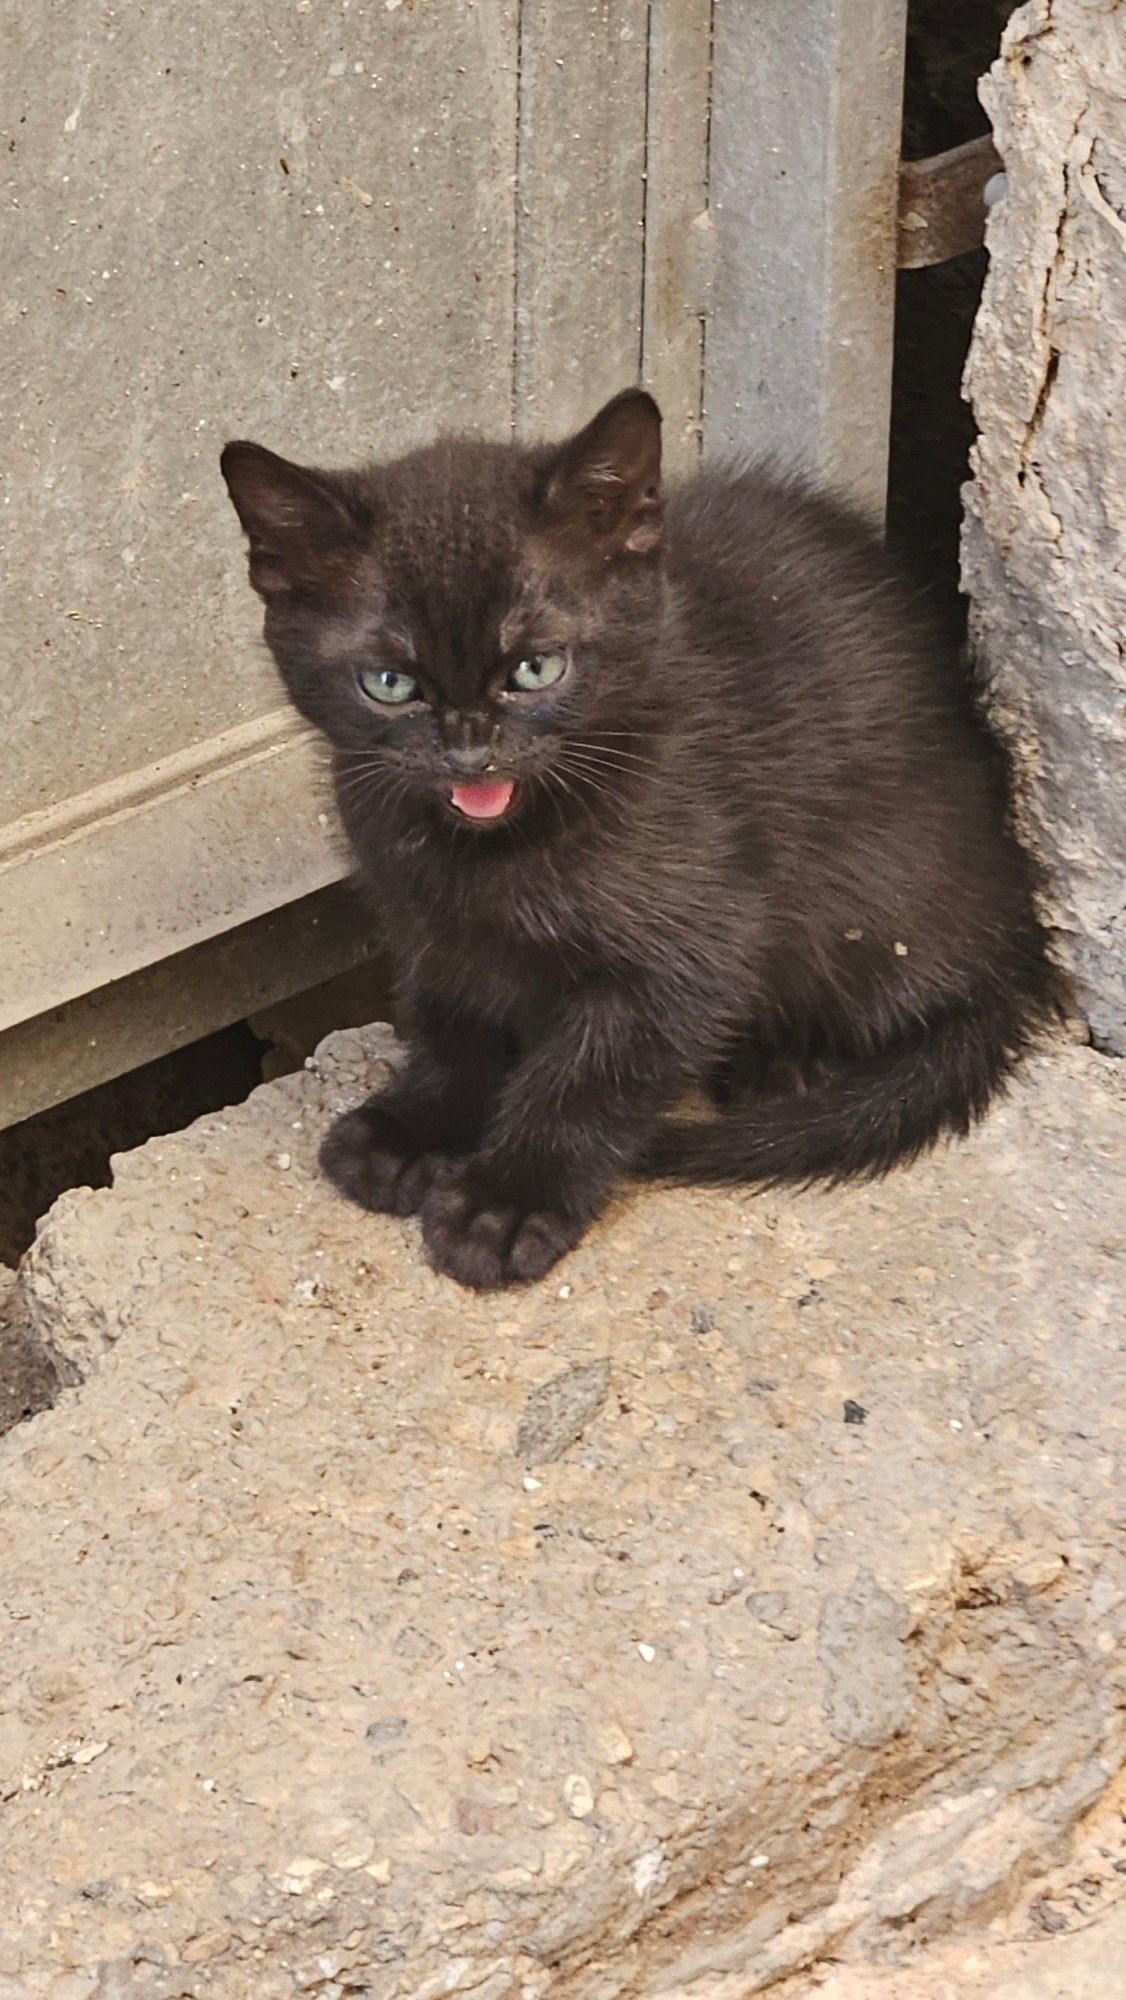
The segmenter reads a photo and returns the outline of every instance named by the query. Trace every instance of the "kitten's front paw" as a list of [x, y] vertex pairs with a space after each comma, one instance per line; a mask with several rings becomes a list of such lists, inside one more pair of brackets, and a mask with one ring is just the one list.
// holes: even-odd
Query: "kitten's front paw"
[[330, 1129], [320, 1151], [320, 1165], [327, 1176], [342, 1193], [364, 1209], [403, 1216], [416, 1213], [447, 1162], [442, 1154], [420, 1149], [418, 1135], [412, 1136], [409, 1126], [390, 1111], [369, 1103], [338, 1118]]
[[472, 1290], [489, 1290], [540, 1279], [582, 1236], [582, 1226], [552, 1210], [523, 1208], [489, 1185], [485, 1177], [451, 1172], [435, 1181], [422, 1206], [421, 1217], [425, 1250], [433, 1268]]

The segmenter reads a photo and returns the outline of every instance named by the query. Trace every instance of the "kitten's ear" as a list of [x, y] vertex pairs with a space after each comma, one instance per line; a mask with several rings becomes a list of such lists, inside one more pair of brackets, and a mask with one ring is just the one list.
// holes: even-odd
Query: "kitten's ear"
[[264, 597], [300, 589], [326, 589], [353, 574], [361, 526], [328, 476], [304, 469], [251, 442], [237, 441], [226, 444], [220, 459], [221, 472], [249, 543], [249, 573], [252, 586]]
[[661, 413], [655, 400], [642, 389], [629, 389], [612, 398], [583, 430], [561, 447], [549, 470], [540, 505], [547, 527], [571, 546], [608, 560], [619, 555], [646, 556], [657, 549], [661, 536]]

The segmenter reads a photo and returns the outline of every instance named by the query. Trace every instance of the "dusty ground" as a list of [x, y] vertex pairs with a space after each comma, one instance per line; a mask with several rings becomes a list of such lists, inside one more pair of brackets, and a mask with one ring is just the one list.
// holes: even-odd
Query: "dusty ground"
[[[413, 1226], [350, 1213], [312, 1172], [323, 1123], [376, 1077], [391, 1044], [371, 1030], [330, 1043], [314, 1067], [119, 1161], [114, 1189], [62, 1198], [23, 1271], [23, 1305], [79, 1386], [0, 1446], [0, 1583], [10, 1622], [0, 1694], [0, 2000], [271, 2000], [299, 1993], [378, 2000], [740, 2000], [757, 1993], [946, 2000], [923, 1948], [988, 1927], [964, 1951], [996, 1951], [996, 1917], [1064, 1949], [1051, 1924], [1114, 1907], [1122, 1820], [1108, 1790], [1122, 1761], [1122, 1269], [1126, 1196], [1126, 1084], [1121, 1067], [1075, 1047], [1047, 1056], [975, 1139], [875, 1188], [784, 1198], [668, 1192], [627, 1198], [544, 1288], [472, 1300], [420, 1264]], [[1064, 1859], [1071, 1830], [1101, 1801], [1107, 1857], [1030, 1918], [1021, 1887]]]

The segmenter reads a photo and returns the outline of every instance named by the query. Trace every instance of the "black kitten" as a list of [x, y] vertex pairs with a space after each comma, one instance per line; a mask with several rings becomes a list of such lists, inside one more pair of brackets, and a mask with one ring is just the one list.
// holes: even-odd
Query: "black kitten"
[[[831, 504], [757, 469], [712, 469], [661, 498], [659, 410], [644, 392], [627, 390], [568, 443], [531, 448], [450, 439], [362, 473], [310, 472], [247, 442], [227, 446], [222, 470], [250, 544], [250, 580], [266, 602], [265, 635], [294, 703], [331, 741], [340, 813], [399, 956], [409, 1059], [394, 1081], [332, 1129], [322, 1159], [334, 1182], [363, 1207], [419, 1213], [431, 1263], [475, 1288], [540, 1277], [575, 1243], [622, 1176], [641, 1170], [674, 1179], [770, 1183], [878, 1174], [981, 1115], [1052, 998], [1024, 857], [1006, 830], [1003, 776], [954, 664], [941, 654], [874, 543]], [[712, 1120], [661, 1121], [689, 1085], [703, 1084], [721, 1110]]]

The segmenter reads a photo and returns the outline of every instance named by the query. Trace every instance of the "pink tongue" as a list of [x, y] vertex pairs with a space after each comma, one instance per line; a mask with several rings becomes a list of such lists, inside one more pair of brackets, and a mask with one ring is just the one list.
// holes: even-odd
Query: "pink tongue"
[[467, 784], [455, 784], [451, 791], [451, 800], [455, 807], [467, 816], [476, 819], [492, 819], [502, 816], [511, 801], [515, 784], [511, 781], [489, 783]]

